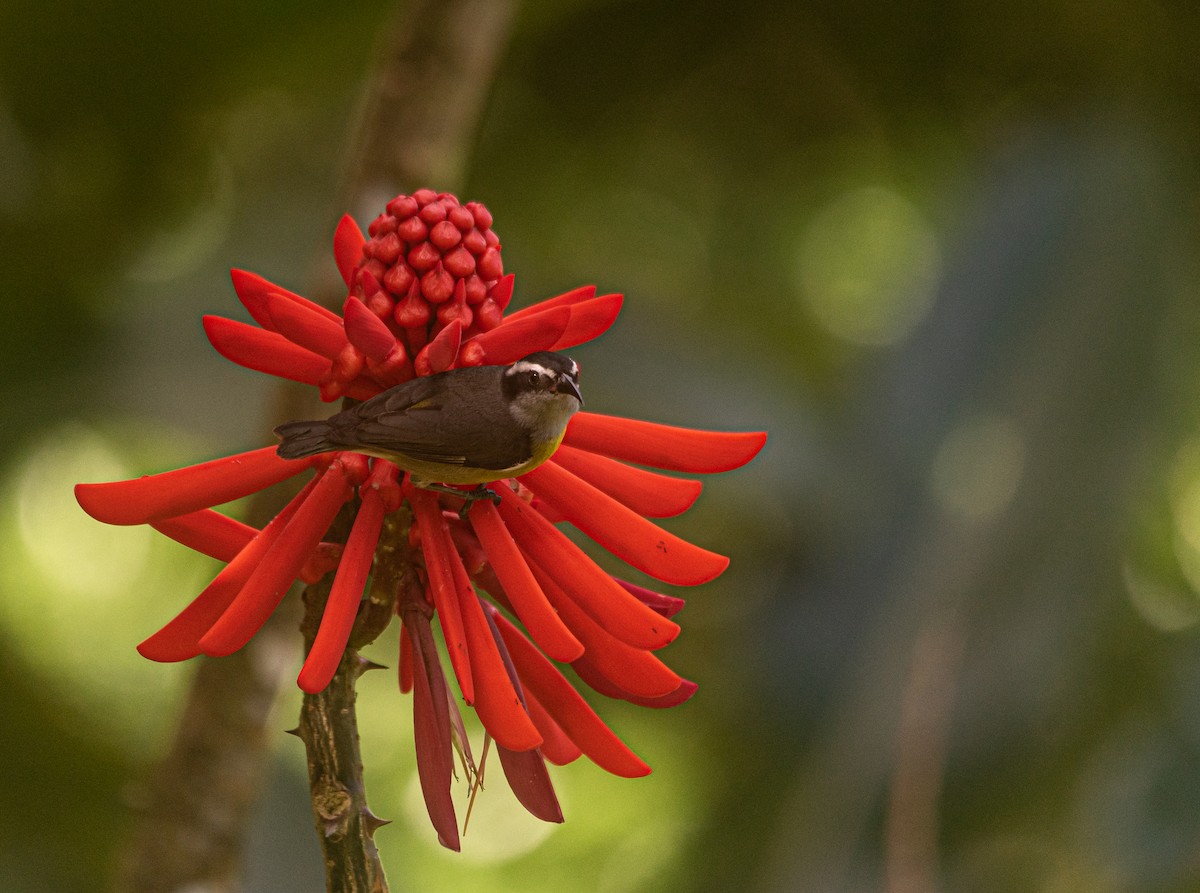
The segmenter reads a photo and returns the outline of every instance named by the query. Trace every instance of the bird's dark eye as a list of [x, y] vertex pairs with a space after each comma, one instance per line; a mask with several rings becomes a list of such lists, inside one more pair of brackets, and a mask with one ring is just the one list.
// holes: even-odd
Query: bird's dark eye
[[539, 384], [541, 377], [540, 373], [536, 371], [530, 371], [528, 374], [528, 381], [531, 386], [535, 387]]

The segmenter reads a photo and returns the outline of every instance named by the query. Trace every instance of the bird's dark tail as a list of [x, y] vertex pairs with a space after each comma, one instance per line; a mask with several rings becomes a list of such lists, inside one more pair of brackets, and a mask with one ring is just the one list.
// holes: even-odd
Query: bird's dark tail
[[291, 421], [283, 424], [274, 429], [274, 433], [282, 440], [277, 448], [277, 454], [284, 459], [297, 459], [337, 449], [338, 445], [331, 439], [332, 427], [325, 421]]

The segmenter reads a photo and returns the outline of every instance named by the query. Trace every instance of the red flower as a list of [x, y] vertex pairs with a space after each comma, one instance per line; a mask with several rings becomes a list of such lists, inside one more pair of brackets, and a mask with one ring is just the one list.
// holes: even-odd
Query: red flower
[[[700, 481], [663, 475], [637, 465], [695, 474], [727, 471], [752, 459], [766, 434], [703, 432], [579, 411], [551, 461], [496, 489], [500, 502], [476, 501], [462, 519], [458, 498], [414, 487], [391, 462], [344, 451], [287, 461], [268, 447], [137, 480], [76, 486], [77, 501], [95, 519], [112, 524], [150, 524], [171, 538], [228, 564], [179, 615], [138, 647], [143, 655], [158, 662], [232, 653], [248, 642], [297, 578], [310, 582], [337, 568], [318, 632], [297, 681], [310, 694], [329, 685], [346, 647], [388, 515], [406, 502], [412, 509], [411, 544], [421, 557], [423, 586], [402, 588], [395, 607], [405, 629], [401, 639], [401, 687], [413, 691], [418, 767], [427, 807], [442, 844], [458, 849], [458, 830], [450, 793], [453, 726], [461, 726], [434, 644], [430, 618], [437, 616], [459, 690], [496, 743], [509, 783], [529, 812], [547, 821], [563, 820], [542, 758], [561, 765], [585, 754], [604, 769], [622, 776], [641, 776], [651, 770], [605, 725], [554, 663], [569, 663], [585, 683], [607, 696], [651, 707], [671, 707], [689, 698], [697, 686], [674, 673], [654, 654], [680, 632], [672, 617], [683, 601], [612, 578], [554, 525], [567, 520], [611, 553], [654, 578], [676, 585], [704, 584], [724, 571], [729, 559], [682, 540], [648, 520], [685, 512], [700, 494]], [[423, 190], [393, 200], [363, 235], [349, 217], [342, 218], [334, 240], [336, 262], [349, 291], [341, 316], [250, 273], [234, 270], [233, 286], [258, 327], [211, 315], [203, 320], [209, 339], [223, 356], [249, 368], [319, 387], [323, 399], [364, 399], [415, 376], [471, 365], [510, 363], [537, 350], [565, 350], [602, 334], [615, 321], [623, 298], [582, 287], [504, 316], [513, 292], [513, 276], [503, 276], [499, 244], [484, 206]], [[312, 479], [261, 531], [210, 509], [312, 470]], [[357, 511], [345, 546], [321, 542], [336, 513], [357, 495]]]

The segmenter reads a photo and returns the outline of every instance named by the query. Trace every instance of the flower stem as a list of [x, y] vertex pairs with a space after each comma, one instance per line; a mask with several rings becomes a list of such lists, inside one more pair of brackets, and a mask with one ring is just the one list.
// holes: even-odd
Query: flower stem
[[388, 888], [373, 837], [374, 831], [385, 822], [375, 817], [367, 807], [355, 712], [355, 681], [370, 664], [353, 649], [347, 649], [338, 671], [330, 685], [320, 693], [304, 695], [299, 733], [307, 749], [312, 805], [326, 868], [327, 890], [331, 893], [386, 893]]
[[[361, 604], [347, 647], [332, 681], [321, 693], [305, 695], [297, 734], [306, 745], [312, 806], [325, 866], [328, 893], [386, 893], [388, 888], [374, 839], [374, 832], [387, 822], [375, 816], [367, 806], [356, 716], [356, 681], [366, 671], [380, 666], [360, 655], [359, 649], [370, 643], [387, 627], [395, 613], [396, 593], [417, 574], [407, 539], [413, 518], [405, 506], [385, 518], [377, 550], [370, 592]], [[308, 648], [316, 635], [331, 585], [330, 575], [305, 590], [304, 598], [306, 609], [302, 629]], [[349, 525], [354, 512], [344, 509], [330, 534], [335, 536]]]

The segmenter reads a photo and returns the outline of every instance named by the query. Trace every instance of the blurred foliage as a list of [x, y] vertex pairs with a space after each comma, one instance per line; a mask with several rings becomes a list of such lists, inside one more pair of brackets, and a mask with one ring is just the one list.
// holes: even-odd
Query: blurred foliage
[[[463, 857], [439, 853], [411, 804], [411, 719], [389, 673], [364, 681], [364, 747], [376, 810], [399, 821], [379, 834], [397, 889], [534, 889], [663, 890], [894, 890], [906, 832], [922, 827], [895, 785], [915, 752], [935, 818], [933, 862], [944, 890], [1176, 892], [1200, 888], [1200, 591], [1198, 212], [1200, 11], [1190, 4], [1138, 0], [885, 4], [814, 2], [533, 2], [524, 4], [480, 130], [464, 197], [489, 204], [523, 303], [587, 281], [629, 296], [619, 325], [581, 352], [590, 407], [687, 425], [770, 430], [768, 450], [749, 470], [709, 483], [697, 511], [671, 529], [734, 556], [726, 577], [688, 596], [687, 631], [668, 658], [702, 690], [688, 706], [658, 715], [605, 705], [604, 714], [657, 770], [648, 780], [620, 782], [585, 764], [559, 772], [568, 823], [542, 839], [507, 812], [498, 772]], [[212, 568], [128, 530], [99, 546], [70, 513], [67, 489], [84, 469], [149, 470], [265, 442], [268, 384], [214, 356], [199, 331], [199, 312], [236, 313], [225, 270], [240, 265], [299, 288], [342, 210], [332, 206], [359, 97], [391, 3], [10, 3], [0, 6], [0, 281], [7, 313], [0, 334], [4, 487], [0, 764], [17, 807], [0, 814], [0, 887], [16, 892], [94, 890], [111, 868], [137, 782], [172, 727], [171, 693], [188, 671], [141, 663], [132, 646], [180, 608]], [[251, 845], [247, 890], [292, 890], [320, 884], [303, 793], [298, 748], [289, 738]], [[55, 568], [96, 552], [145, 557], [122, 587], [80, 587]], [[928, 706], [925, 734], [904, 738], [908, 703]]]

